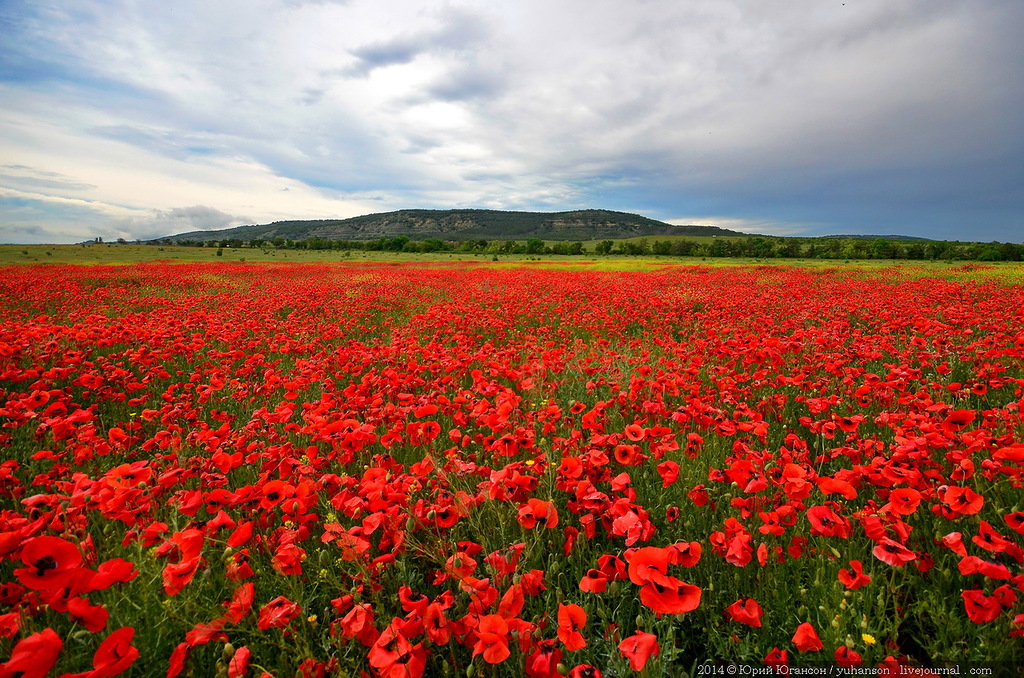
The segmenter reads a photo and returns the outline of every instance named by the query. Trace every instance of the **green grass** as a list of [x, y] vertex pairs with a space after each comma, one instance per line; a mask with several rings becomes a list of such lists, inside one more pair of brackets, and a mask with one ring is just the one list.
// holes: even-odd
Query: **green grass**
[[[898, 267], [917, 274], [959, 280], [996, 279], [1009, 283], [1024, 283], [1024, 262], [965, 262], [872, 260], [772, 259], [658, 256], [632, 256], [499, 254], [495, 263], [493, 254], [387, 252], [253, 249], [247, 248], [224, 248], [221, 256], [217, 256], [217, 248], [123, 244], [77, 245], [0, 245], [0, 265], [39, 264], [121, 265], [155, 261], [201, 261], [302, 263], [325, 262], [353, 263], [368, 262], [419, 263], [427, 265], [467, 263], [496, 268], [525, 267], [605, 271], [647, 271], [682, 266], [727, 267], [765, 266], [822, 269], [847, 268], [854, 271], [874, 271]], [[710, 240], [710, 237], [678, 236], [683, 239]]]

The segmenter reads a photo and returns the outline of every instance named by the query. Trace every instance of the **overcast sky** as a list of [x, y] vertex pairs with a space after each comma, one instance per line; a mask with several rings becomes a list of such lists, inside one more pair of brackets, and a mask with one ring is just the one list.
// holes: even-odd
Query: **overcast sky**
[[89, 238], [147, 238], [192, 230], [296, 218], [336, 218], [406, 208], [461, 207], [548, 211], [599, 208], [627, 211], [675, 223], [700, 223], [770, 234], [902, 234], [961, 240], [1024, 241], [1024, 5], [1023, 0], [398, 0], [0, 0], [0, 242], [74, 242]]

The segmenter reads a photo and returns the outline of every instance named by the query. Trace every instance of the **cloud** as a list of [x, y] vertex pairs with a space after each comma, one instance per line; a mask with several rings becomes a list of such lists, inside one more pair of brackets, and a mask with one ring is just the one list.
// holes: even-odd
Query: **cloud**
[[155, 210], [150, 213], [116, 221], [114, 225], [119, 237], [125, 237], [129, 239], [151, 239], [199, 230], [218, 230], [253, 222], [246, 217], [231, 215], [212, 207], [203, 205], [174, 208], [167, 210]]
[[485, 25], [477, 15], [461, 9], [450, 9], [440, 14], [440, 26], [400, 34], [358, 46], [348, 51], [357, 59], [356, 63], [341, 72], [348, 77], [365, 77], [377, 69], [389, 66], [408, 64], [421, 55], [436, 52], [455, 52], [465, 50], [481, 42], [486, 36], [487, 31]]
[[1024, 4], [1010, 0], [910, 3], [870, 0], [826, 4], [815, 0], [668, 0], [487, 3], [477, 0], [314, 1], [206, 2], [191, 0], [142, 9], [127, 0], [16, 0], [0, 5], [6, 39], [0, 45], [0, 81], [5, 103], [0, 115], [0, 186], [30, 195], [85, 200], [98, 218], [188, 228], [192, 218], [174, 216], [181, 205], [206, 205], [224, 215], [246, 215], [254, 221], [342, 216], [407, 207], [479, 206], [512, 209], [611, 208], [666, 219], [694, 213], [806, 232], [898, 232], [946, 237], [1014, 238], [1024, 210], [1024, 102], [1024, 89], [1017, 72], [1024, 50], [1014, 28], [1024, 23]]
[[60, 173], [43, 170], [23, 165], [1, 165], [0, 170], [0, 187], [4, 187], [16, 189], [35, 190], [44, 189], [77, 192], [97, 188], [94, 185], [76, 181]]

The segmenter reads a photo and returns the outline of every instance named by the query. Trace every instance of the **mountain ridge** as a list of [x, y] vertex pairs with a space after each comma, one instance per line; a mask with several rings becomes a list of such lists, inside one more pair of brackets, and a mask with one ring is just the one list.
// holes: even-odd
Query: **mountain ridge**
[[743, 236], [747, 234], [715, 226], [699, 225], [675, 225], [630, 213], [599, 209], [589, 209], [558, 212], [536, 212], [477, 209], [451, 209], [445, 210], [405, 209], [341, 219], [293, 220], [241, 226], [219, 230], [194, 231], [153, 239], [158, 240], [205, 242], [237, 239], [248, 242], [256, 240], [270, 241], [279, 238], [296, 241], [317, 238], [332, 240], [370, 240], [403, 236], [416, 240], [432, 239], [451, 240], [497, 239], [516, 240], [535, 238], [546, 240], [589, 240], [678, 235]]

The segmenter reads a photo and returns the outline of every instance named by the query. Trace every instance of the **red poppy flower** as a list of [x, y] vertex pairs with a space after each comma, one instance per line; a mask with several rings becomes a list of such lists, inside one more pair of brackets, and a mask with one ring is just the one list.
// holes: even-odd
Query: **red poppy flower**
[[678, 565], [689, 568], [695, 566], [700, 561], [702, 554], [702, 546], [698, 541], [693, 541], [688, 543], [684, 542], [675, 543], [666, 547], [670, 554], [672, 563]]
[[659, 474], [662, 478], [663, 483], [662, 487], [666, 488], [673, 484], [678, 480], [680, 470], [679, 465], [674, 461], [669, 460], [659, 463], [656, 468]]
[[574, 651], [586, 647], [587, 644], [580, 631], [586, 626], [587, 616], [582, 607], [574, 604], [559, 604], [558, 615], [558, 625], [557, 635], [568, 651]]
[[849, 648], [845, 645], [841, 645], [836, 650], [834, 654], [835, 660], [840, 666], [849, 668], [861, 666], [863, 662], [860, 654]]
[[243, 646], [236, 649], [228, 664], [228, 678], [241, 678], [245, 676], [248, 671], [251, 658], [251, 652], [247, 646]]
[[701, 596], [701, 589], [696, 586], [656, 572], [651, 572], [648, 582], [641, 587], [640, 596], [640, 601], [653, 611], [659, 614], [683, 614], [699, 607]]
[[879, 543], [872, 551], [876, 558], [894, 567], [900, 567], [918, 558], [915, 554], [904, 546], [893, 540], [888, 538], [882, 538]]
[[806, 515], [811, 525], [811, 533], [820, 536], [836, 536], [847, 539], [853, 530], [848, 519], [840, 516], [826, 506], [813, 506], [807, 509]]
[[485, 661], [491, 664], [496, 664], [502, 662], [510, 656], [508, 633], [509, 629], [506, 620], [499, 615], [494, 614], [480, 617], [478, 626], [476, 630], [477, 640], [473, 649], [473, 656], [482, 655]]
[[76, 597], [68, 601], [67, 606], [67, 610], [72, 620], [83, 625], [88, 630], [93, 633], [97, 633], [105, 628], [110, 613], [102, 606], [93, 606], [87, 599]]
[[56, 662], [62, 648], [63, 644], [58, 634], [49, 627], [42, 631], [21, 639], [14, 647], [8, 661], [0, 665], [0, 676], [17, 676], [21, 678], [44, 678]]
[[446, 645], [450, 639], [450, 630], [449, 623], [443, 608], [439, 603], [433, 602], [427, 608], [424, 614], [423, 619], [424, 630], [430, 642], [436, 645]]
[[668, 567], [674, 556], [668, 549], [653, 547], [642, 547], [633, 552], [629, 560], [628, 571], [629, 578], [634, 584], [642, 586], [647, 583], [654, 574], [667, 575]]
[[984, 503], [984, 498], [980, 495], [967, 487], [955, 486], [950, 486], [943, 490], [940, 489], [939, 496], [940, 500], [956, 513], [960, 515], [973, 515], [979, 513]]
[[169, 595], [177, 595], [193, 578], [200, 564], [200, 555], [204, 540], [204, 534], [199, 530], [194, 528], [172, 534], [171, 542], [179, 548], [180, 560], [176, 563], [168, 564], [163, 571], [163, 584], [165, 592]]
[[596, 593], [602, 593], [607, 589], [608, 577], [600, 570], [591, 568], [579, 582], [579, 587], [581, 591]]
[[637, 630], [637, 632], [621, 641], [618, 646], [621, 655], [628, 660], [631, 668], [635, 671], [642, 671], [651, 656], [656, 656], [661, 652], [656, 635]]
[[764, 661], [765, 664], [779, 672], [780, 668], [787, 666], [788, 658], [788, 652], [777, 647], [773, 647], [773, 649], [765, 656]]
[[575, 667], [569, 671], [568, 678], [603, 678], [603, 675], [600, 670], [590, 665], [584, 664]]
[[109, 635], [98, 647], [93, 658], [93, 671], [87, 673], [88, 678], [110, 678], [124, 672], [139, 656], [139, 650], [131, 645], [136, 630], [132, 627], [122, 627]]
[[627, 579], [627, 566], [621, 559], [616, 556], [609, 554], [604, 554], [598, 557], [598, 568], [607, 576], [610, 581], [621, 581]]
[[530, 498], [527, 503], [521, 506], [518, 512], [517, 519], [520, 525], [525, 529], [532, 529], [539, 525], [549, 528], [555, 528], [558, 524], [559, 520], [557, 511], [553, 503], [534, 498]]
[[841, 568], [838, 573], [838, 580], [848, 589], [854, 590], [871, 583], [871, 579], [869, 575], [864, 574], [862, 563], [858, 560], [850, 560], [851, 569]]
[[301, 610], [300, 606], [284, 596], [279, 596], [262, 607], [259, 612], [257, 625], [260, 630], [283, 627], [300, 614]]
[[368, 662], [376, 669], [376, 673], [383, 678], [420, 678], [423, 674], [426, 662], [426, 652], [422, 643], [414, 645], [401, 633], [396, 628], [396, 624], [402, 620], [396, 618], [381, 634], [368, 653]]
[[641, 463], [646, 457], [641, 451], [640, 446], [629, 444], [621, 444], [615, 446], [613, 450], [613, 456], [618, 463], [624, 466], [635, 466]]
[[252, 582], [247, 582], [238, 587], [233, 595], [225, 616], [228, 621], [233, 624], [238, 624], [251, 610], [253, 606], [255, 596], [254, 585]]
[[624, 430], [625, 434], [628, 439], [634, 442], [638, 442], [643, 440], [646, 434], [645, 430], [642, 426], [635, 424], [628, 424]]
[[964, 602], [965, 610], [972, 622], [977, 623], [989, 622], [995, 620], [1001, 612], [1001, 607], [999, 599], [995, 596], [986, 596], [983, 591], [977, 590], [968, 590], [962, 592], [961, 596]]
[[340, 621], [342, 635], [359, 641], [363, 646], [370, 647], [375, 643], [380, 634], [374, 625], [374, 615], [372, 605], [368, 603], [355, 604]]
[[882, 510], [887, 513], [892, 513], [900, 515], [909, 515], [914, 513], [917, 509], [922, 497], [920, 492], [912, 488], [899, 488], [890, 493], [888, 503], [883, 506]]
[[972, 537], [971, 541], [976, 545], [991, 552], [998, 553], [1004, 552], [1013, 547], [1014, 543], [1006, 539], [986, 521], [982, 520], [979, 524], [978, 534]]
[[21, 552], [21, 560], [27, 567], [14, 570], [14, 574], [24, 586], [36, 590], [45, 590], [63, 587], [69, 578], [73, 576], [82, 562], [81, 552], [76, 545], [58, 537], [43, 536], [30, 539], [25, 542]]
[[975, 412], [971, 410], [952, 410], [946, 417], [942, 423], [942, 429], [949, 433], [954, 433], [960, 431], [973, 422], [976, 416]]
[[725, 612], [730, 619], [737, 622], [754, 627], [762, 627], [761, 619], [763, 611], [757, 601], [751, 598], [741, 598], [726, 608]]
[[798, 626], [792, 640], [798, 651], [819, 651], [823, 649], [823, 645], [818, 635], [812, 625], [808, 622], [804, 622]]

